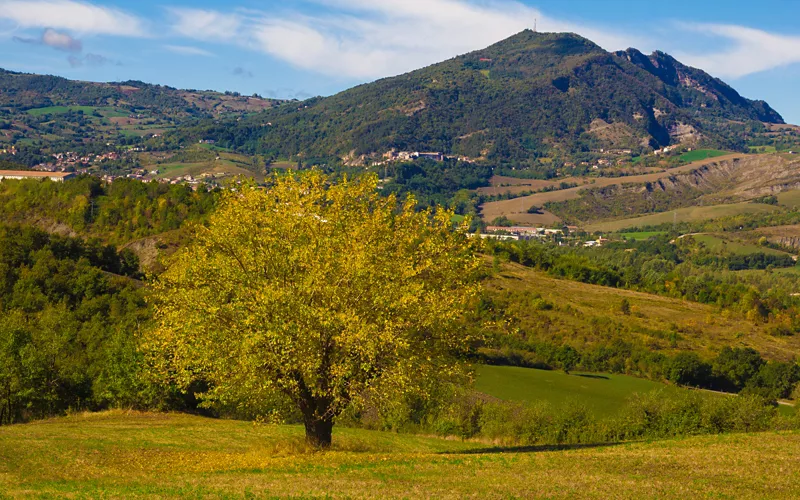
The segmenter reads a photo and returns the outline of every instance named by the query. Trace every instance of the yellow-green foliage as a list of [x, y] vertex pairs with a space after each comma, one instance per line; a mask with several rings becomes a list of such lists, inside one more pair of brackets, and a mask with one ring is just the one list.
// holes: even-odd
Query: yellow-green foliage
[[152, 352], [153, 370], [185, 387], [198, 378], [212, 383], [206, 398], [223, 405], [237, 405], [284, 417], [292, 407], [300, 412], [311, 439], [329, 443], [333, 418], [350, 405], [368, 398], [372, 402], [393, 400], [413, 393], [422, 398], [429, 396], [430, 387], [460, 373], [461, 364], [451, 354], [464, 350], [472, 340], [456, 327], [466, 308], [480, 290], [475, 279], [480, 263], [466, 234], [467, 222], [454, 231], [449, 210], [415, 212], [415, 200], [409, 199], [399, 207], [396, 198], [377, 195], [377, 178], [371, 176], [330, 185], [327, 177], [313, 171], [304, 175], [275, 177], [267, 191], [249, 185], [226, 195], [206, 228], [198, 226], [194, 243], [179, 253], [154, 285], [153, 299], [158, 327], [149, 335], [146, 347]]

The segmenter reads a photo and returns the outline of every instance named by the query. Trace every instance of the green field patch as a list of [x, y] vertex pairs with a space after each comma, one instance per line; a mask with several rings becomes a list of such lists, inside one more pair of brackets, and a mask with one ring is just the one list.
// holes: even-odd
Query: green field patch
[[35, 108], [27, 110], [27, 113], [32, 116], [39, 116], [59, 114], [64, 114], [70, 112], [82, 112], [86, 115], [90, 115], [97, 112], [105, 118], [124, 117], [128, 116], [130, 114], [124, 111], [118, 110], [112, 107], [80, 106], [51, 106], [49, 107]]
[[777, 195], [778, 203], [783, 206], [790, 207], [796, 207], [800, 206], [800, 190], [791, 190], [789, 191], [785, 191]]
[[598, 222], [584, 227], [589, 231], [600, 231], [611, 232], [620, 231], [630, 228], [649, 226], [656, 226], [676, 222], [695, 222], [745, 214], [757, 213], [766, 213], [776, 210], [773, 206], [748, 202], [744, 203], [716, 205], [701, 207], [690, 207], [649, 215], [612, 221]]
[[751, 243], [740, 241], [734, 239], [724, 238], [720, 236], [711, 234], [692, 235], [695, 242], [701, 243], [710, 250], [717, 252], [724, 252], [739, 255], [750, 255], [760, 253], [771, 255], [786, 255], [786, 252], [756, 245]]
[[749, 149], [751, 153], [757, 153], [761, 154], [766, 153], [775, 153], [777, 150], [775, 146], [750, 146]]
[[479, 366], [477, 370], [476, 390], [505, 401], [514, 401], [527, 403], [546, 402], [558, 407], [573, 402], [584, 404], [593, 413], [598, 417], [615, 415], [631, 396], [637, 393], [646, 393], [661, 389], [670, 392], [676, 393], [682, 389], [652, 381], [624, 375], [608, 374], [578, 373], [565, 374], [564, 372], [505, 366]]
[[711, 149], [702, 149], [700, 150], [690, 151], [679, 156], [679, 159], [684, 162], [688, 162], [689, 163], [730, 154], [730, 152], [723, 151]]
[[659, 236], [666, 233], [663, 231], [643, 231], [641, 232], [632, 232], [620, 233], [619, 236], [626, 239], [640, 241], [646, 240], [652, 237]]

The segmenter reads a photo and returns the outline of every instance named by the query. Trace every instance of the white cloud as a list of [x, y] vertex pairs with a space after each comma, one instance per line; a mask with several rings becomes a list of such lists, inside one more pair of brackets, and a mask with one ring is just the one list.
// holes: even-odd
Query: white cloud
[[682, 24], [681, 27], [685, 30], [727, 39], [733, 42], [732, 46], [724, 50], [706, 54], [686, 53], [676, 52], [676, 57], [685, 63], [705, 70], [720, 77], [736, 78], [800, 62], [800, 37], [775, 34], [743, 26], [715, 24]]
[[28, 38], [16, 36], [12, 37], [13, 40], [22, 43], [36, 45], [44, 45], [59, 50], [71, 52], [82, 52], [82, 44], [81, 40], [77, 39], [66, 33], [59, 32], [51, 28], [46, 28], [39, 38]]
[[76, 52], [82, 51], [82, 42], [79, 40], [66, 33], [59, 32], [51, 28], [47, 28], [42, 35], [42, 43], [50, 47], [60, 50]]
[[211, 52], [197, 47], [181, 45], [164, 45], [165, 49], [171, 52], [182, 55], [194, 56], [215, 57], [215, 55]]
[[636, 39], [617, 35], [608, 31], [562, 22], [544, 15], [537, 10], [512, 0], [478, 3], [474, 0], [310, 0], [325, 7], [326, 15], [310, 15], [289, 11], [276, 14], [240, 10], [228, 13], [194, 9], [169, 9], [175, 18], [174, 32], [193, 39], [226, 41], [264, 52], [300, 68], [335, 76], [364, 79], [398, 74], [493, 44], [538, 23], [539, 31], [574, 31], [586, 36], [607, 49], [620, 49], [635, 45]]
[[243, 20], [240, 15], [232, 14], [226, 14], [210, 10], [183, 8], [167, 8], [174, 19], [172, 28], [175, 33], [189, 38], [209, 40], [232, 40], [238, 37]]
[[86, 34], [101, 34], [125, 36], [142, 36], [146, 33], [143, 22], [139, 18], [117, 9], [99, 6], [86, 2], [74, 0], [0, 0], [0, 19], [14, 22], [20, 28], [44, 28], [65, 29]]

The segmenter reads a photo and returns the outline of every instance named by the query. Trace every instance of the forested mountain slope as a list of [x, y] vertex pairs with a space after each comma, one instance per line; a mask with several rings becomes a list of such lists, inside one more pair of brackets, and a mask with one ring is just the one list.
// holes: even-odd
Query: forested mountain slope
[[211, 136], [226, 146], [277, 157], [322, 158], [338, 157], [352, 164], [365, 163], [391, 149], [410, 151], [434, 151], [497, 162], [523, 162], [544, 156], [605, 147], [641, 149], [655, 148], [681, 141], [699, 142], [732, 148], [742, 147], [743, 123], [783, 123], [782, 117], [764, 102], [747, 100], [726, 84], [697, 69], [687, 67], [660, 51], [648, 57], [633, 49], [611, 54], [592, 42], [574, 34], [556, 34], [525, 31], [490, 47], [403, 75], [359, 86], [331, 97], [311, 99], [298, 106], [284, 106], [238, 122], [209, 123], [186, 132], [188, 141]]

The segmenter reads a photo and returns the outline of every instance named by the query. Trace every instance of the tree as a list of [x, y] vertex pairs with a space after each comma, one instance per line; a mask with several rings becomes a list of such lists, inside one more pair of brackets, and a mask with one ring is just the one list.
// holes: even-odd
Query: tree
[[198, 226], [194, 242], [178, 254], [154, 285], [152, 296], [158, 326], [146, 337], [145, 350], [150, 353], [152, 369], [187, 388], [193, 380], [204, 379], [211, 387], [202, 397], [208, 403], [262, 405], [263, 411], [286, 417], [293, 408], [305, 425], [307, 441], [316, 446], [329, 447], [335, 418], [348, 406], [429, 394], [435, 382], [462, 373], [461, 356], [473, 341], [457, 324], [480, 290], [476, 279], [480, 261], [473, 250], [478, 241], [467, 238], [465, 225], [453, 230], [451, 211], [416, 211], [413, 197], [400, 204], [394, 196], [379, 196], [377, 176], [368, 176], [331, 185], [319, 171], [274, 177], [267, 191], [250, 185], [226, 194], [206, 227]]
[[708, 382], [711, 375], [711, 366], [702, 361], [697, 354], [690, 352], [681, 352], [674, 357], [668, 365], [666, 375], [668, 380], [679, 385], [699, 387], [708, 385]]
[[561, 366], [566, 375], [580, 362], [580, 354], [572, 346], [562, 346], [557, 353], [557, 360], [561, 365]]

